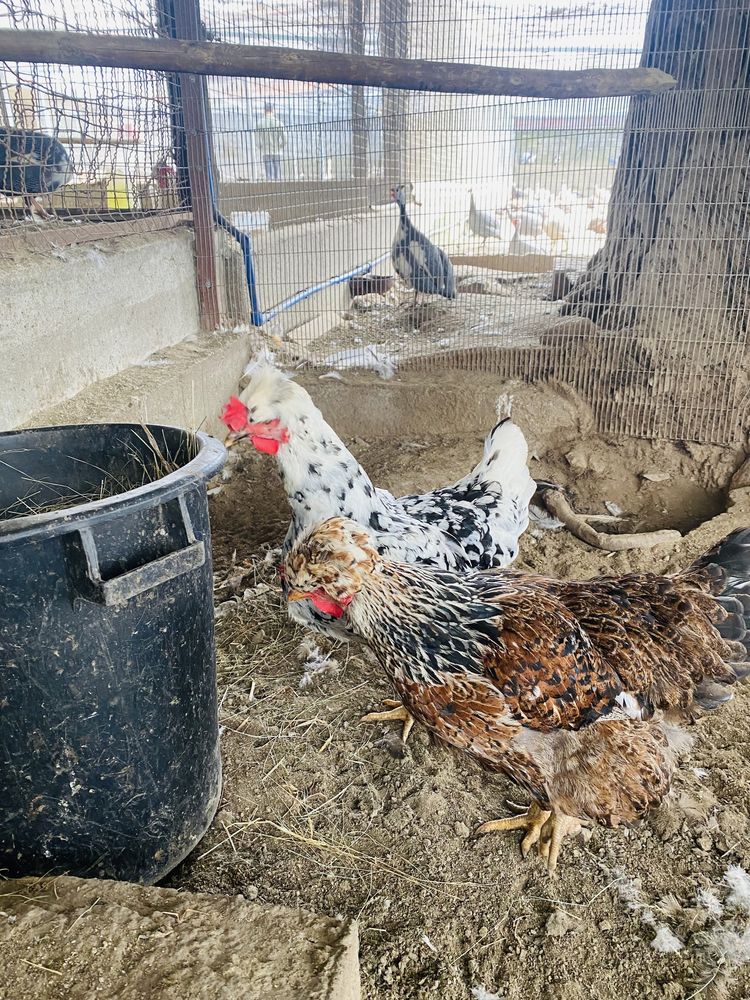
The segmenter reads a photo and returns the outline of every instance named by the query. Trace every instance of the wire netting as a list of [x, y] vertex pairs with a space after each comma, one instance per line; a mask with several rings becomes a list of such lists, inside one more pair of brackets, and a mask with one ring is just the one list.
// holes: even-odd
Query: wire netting
[[[181, 195], [174, 160], [174, 140], [168, 76], [144, 70], [1, 62], [0, 67], [0, 154], [6, 167], [38, 151], [47, 160], [49, 147], [38, 147], [42, 137], [59, 142], [70, 161], [69, 181], [58, 187], [51, 171], [41, 179], [30, 169], [11, 181], [6, 173], [0, 198], [0, 238], [5, 248], [81, 239], [163, 228], [169, 215], [180, 216]], [[158, 34], [158, 14], [147, 0], [117, 0], [103, 3], [45, 0], [4, 0], [0, 4], [0, 29], [114, 33], [147, 36]], [[88, 221], [99, 224], [96, 231], [80, 229]], [[20, 145], [13, 145], [11, 134], [19, 136]], [[47, 243], [33, 240], [41, 232]]]
[[[510, 4], [497, 0], [333, 0], [254, 2], [243, 0], [172, 0], [156, 9], [145, 0], [92, 5], [27, 1], [0, 8], [0, 26], [173, 35], [232, 43], [287, 46], [321, 53], [342, 52], [537, 69], [614, 69], [656, 64], [679, 79], [676, 92], [650, 98], [526, 99], [476, 97], [266, 79], [210, 77], [189, 91], [169, 74], [69, 67], [3, 65], [3, 106], [6, 125], [47, 130], [65, 145], [74, 161], [75, 179], [52, 196], [57, 228], [79, 221], [160, 227], [183, 219], [190, 206], [189, 141], [198, 142], [211, 176], [197, 241], [199, 287], [216, 289], [214, 322], [239, 331], [253, 327], [287, 357], [330, 368], [364, 365], [387, 375], [396, 368], [426, 371], [437, 366], [496, 372], [499, 376], [559, 380], [585, 393], [602, 431], [725, 443], [742, 435], [746, 405], [750, 247], [747, 189], [750, 151], [746, 9], [725, 0], [630, 0]], [[390, 188], [404, 184], [408, 217], [453, 261], [457, 298], [420, 295], [395, 273], [391, 251], [400, 218]], [[0, 213], [0, 234], [36, 231], [16, 197]]]

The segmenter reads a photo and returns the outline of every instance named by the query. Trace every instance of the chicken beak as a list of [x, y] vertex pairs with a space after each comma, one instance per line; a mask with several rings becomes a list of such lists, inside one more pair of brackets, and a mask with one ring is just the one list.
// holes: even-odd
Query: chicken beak
[[309, 595], [300, 591], [296, 590], [292, 590], [287, 593], [287, 602], [296, 602], [307, 599]]
[[241, 431], [239, 432], [232, 432], [227, 435], [223, 443], [225, 448], [229, 449], [235, 446], [248, 435]]

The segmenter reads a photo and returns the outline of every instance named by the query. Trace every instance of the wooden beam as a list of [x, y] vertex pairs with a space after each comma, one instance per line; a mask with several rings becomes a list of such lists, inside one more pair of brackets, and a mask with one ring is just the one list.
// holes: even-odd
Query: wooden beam
[[[217, 284], [217, 269], [214, 236], [213, 202], [211, 191], [210, 135], [207, 116], [208, 102], [206, 81], [197, 75], [181, 73], [179, 77], [179, 95], [184, 126], [190, 190], [190, 204], [192, 210], [195, 238], [196, 279], [201, 325], [203, 329], [210, 332], [219, 327], [220, 313]], [[175, 32], [182, 39], [199, 39], [200, 18], [197, 0], [174, 0]]]
[[547, 98], [592, 98], [657, 94], [672, 89], [677, 82], [671, 76], [655, 68], [595, 69], [576, 71], [514, 69], [468, 64], [307, 51], [280, 47], [239, 45], [109, 34], [0, 30], [0, 60], [5, 61], [141, 69], [218, 76], [240, 76], [448, 93]]
[[[190, 181], [188, 165], [187, 147], [180, 89], [180, 75], [175, 73], [169, 73], [166, 79], [172, 137], [172, 151], [176, 168], [177, 192], [180, 206], [190, 210]], [[156, 0], [154, 8], [156, 18], [157, 32], [161, 35], [173, 38], [177, 36], [175, 21], [174, 0]]]
[[471, 255], [451, 254], [450, 258], [454, 266], [465, 266], [500, 271], [508, 273], [529, 274], [547, 273], [554, 269], [555, 257], [541, 254], [527, 254], [523, 255], [503, 254]]
[[[383, 167], [384, 176], [390, 184], [405, 184], [411, 181], [410, 177], [405, 176], [404, 135], [410, 96], [402, 90], [394, 90], [385, 86], [382, 96], [382, 107]], [[408, 53], [409, 0], [379, 0], [379, 36], [381, 56], [389, 60], [404, 60]]]

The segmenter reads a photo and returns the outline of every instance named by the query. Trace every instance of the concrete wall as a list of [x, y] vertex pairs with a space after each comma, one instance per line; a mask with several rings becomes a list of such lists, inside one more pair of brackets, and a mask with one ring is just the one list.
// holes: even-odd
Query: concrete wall
[[142, 236], [122, 237], [58, 251], [54, 254], [26, 252], [0, 262], [0, 289], [3, 293], [0, 314], [0, 355], [2, 359], [2, 390], [0, 394], [0, 430], [10, 429], [28, 421], [30, 415], [68, 399], [95, 383], [142, 361], [155, 352], [175, 344], [200, 330], [194, 274], [192, 235], [186, 228]]
[[129, 422], [162, 423], [192, 429], [201, 429], [221, 437], [227, 431], [219, 418], [222, 407], [237, 389], [239, 379], [252, 353], [251, 339], [246, 333], [216, 332], [167, 348], [150, 357], [145, 365], [137, 365], [88, 386], [73, 398], [24, 416], [23, 426], [48, 426], [57, 424], [118, 421]]

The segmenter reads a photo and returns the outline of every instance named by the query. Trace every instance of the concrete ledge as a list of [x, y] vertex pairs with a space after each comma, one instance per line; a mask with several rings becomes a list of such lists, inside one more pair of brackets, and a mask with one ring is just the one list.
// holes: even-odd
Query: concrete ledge
[[199, 428], [220, 436], [225, 429], [218, 419], [222, 406], [237, 388], [238, 381], [251, 354], [249, 333], [216, 333], [203, 335], [152, 355], [144, 364], [130, 367], [114, 376], [94, 383], [70, 399], [29, 416], [22, 426], [29, 427], [73, 423], [121, 421], [163, 423], [194, 429]]
[[93, 997], [125, 1000], [361, 1000], [356, 923], [286, 908], [250, 903], [239, 897], [190, 893], [118, 882], [59, 877], [10, 881], [0, 885], [0, 994], [14, 1000], [89, 1000]]
[[[523, 429], [531, 449], [546, 447], [561, 434], [586, 433], [593, 428], [593, 417], [588, 407], [571, 388], [554, 383], [531, 385], [484, 372], [434, 369], [426, 371], [399, 371], [393, 379], [385, 380], [370, 372], [345, 371], [341, 380], [322, 378], [311, 372], [300, 374], [297, 379], [307, 390], [325, 417], [342, 437], [371, 439], [415, 437], [458, 437], [475, 434], [482, 439], [496, 422], [495, 405], [500, 392], [519, 393], [513, 408], [513, 418]], [[554, 407], [549, 404], [551, 390], [554, 396]]]
[[3, 306], [0, 315], [0, 342], [3, 352], [3, 391], [0, 397], [0, 429], [11, 429], [37, 409], [70, 398], [97, 380], [108, 378], [147, 358], [152, 352], [174, 345], [199, 330], [198, 308], [194, 274], [192, 233], [186, 228], [107, 240], [105, 224], [100, 243], [66, 247], [51, 253], [18, 252], [0, 262], [0, 284], [3, 290]]

